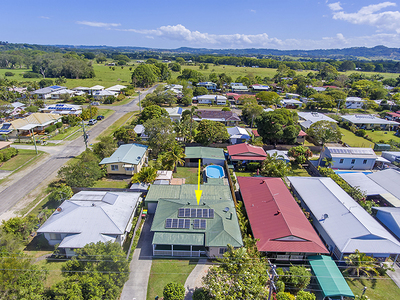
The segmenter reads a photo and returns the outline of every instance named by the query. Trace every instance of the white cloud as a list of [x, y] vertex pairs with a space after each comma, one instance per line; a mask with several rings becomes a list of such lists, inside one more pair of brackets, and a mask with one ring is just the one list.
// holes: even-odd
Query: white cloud
[[46, 19], [51, 19], [48, 17], [44, 16], [40, 16], [37, 18]]
[[365, 6], [355, 13], [348, 13], [342, 10], [337, 10], [332, 7], [334, 3], [328, 5], [333, 11], [333, 19], [339, 20], [343, 20], [355, 24], [364, 24], [376, 27], [379, 30], [383, 30], [394, 31], [400, 33], [400, 11], [390, 11], [378, 12], [385, 8], [396, 6], [396, 3], [390, 2], [382, 2], [382, 3]]
[[82, 21], [78, 21], [75, 23], [92, 27], [102, 27], [104, 28], [117, 27], [122, 25], [118, 23], [108, 23], [98, 22]]
[[250, 12], [255, 13], [256, 13], [256, 10], [252, 9], [250, 9]]
[[328, 4], [328, 6], [331, 10], [336, 11], [341, 10], [343, 9], [340, 4], [340, 2], [336, 2], [334, 3]]

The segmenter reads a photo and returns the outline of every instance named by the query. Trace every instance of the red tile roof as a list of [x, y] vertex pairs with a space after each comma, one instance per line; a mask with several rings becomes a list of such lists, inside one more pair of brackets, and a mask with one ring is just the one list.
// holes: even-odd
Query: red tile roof
[[299, 136], [307, 136], [307, 133], [302, 130], [301, 129], [298, 135]]
[[255, 137], [259, 137], [260, 135], [258, 133], [257, 129], [253, 129], [252, 132]]
[[398, 113], [392, 112], [390, 112], [386, 114], [393, 116], [394, 117], [400, 117], [400, 114]]
[[242, 143], [242, 144], [231, 145], [227, 147], [228, 152], [232, 159], [235, 160], [264, 160], [267, 156], [267, 155], [263, 148], [261, 147], [250, 145], [246, 143]]
[[254, 237], [260, 240], [256, 243], [259, 251], [275, 252], [306, 253], [314, 253], [329, 254], [324, 245], [283, 182], [281, 178], [251, 177], [238, 177], [239, 186]]

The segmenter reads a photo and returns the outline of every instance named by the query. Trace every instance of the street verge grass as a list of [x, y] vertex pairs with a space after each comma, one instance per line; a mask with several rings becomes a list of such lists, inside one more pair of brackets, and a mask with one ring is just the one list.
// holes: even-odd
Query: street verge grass
[[3, 163], [1, 167], [0, 166], [0, 170], [13, 171], [27, 163], [32, 163], [44, 154], [44, 152], [42, 151], [38, 151], [38, 155], [36, 155], [36, 151], [35, 150], [23, 149], [19, 149], [18, 151], [18, 155], [17, 155], [13, 157], [9, 160]]
[[102, 136], [103, 137], [106, 136], [110, 136], [114, 131], [120, 127], [126, 122], [134, 115], [138, 112], [129, 112], [124, 115], [115, 122], [99, 135], [98, 136], [96, 139], [96, 140], [100, 140]]
[[171, 282], [175, 282], [180, 283], [184, 285], [187, 278], [197, 264], [198, 260], [186, 260], [164, 259], [153, 259], [149, 279], [147, 293], [147, 300], [153, 300], [157, 296], [162, 297], [165, 285]]

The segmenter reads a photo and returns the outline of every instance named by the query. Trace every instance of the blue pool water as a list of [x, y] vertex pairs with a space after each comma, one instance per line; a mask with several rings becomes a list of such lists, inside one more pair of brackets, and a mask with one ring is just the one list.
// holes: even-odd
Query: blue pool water
[[[358, 173], [360, 172], [352, 171], [335, 171], [336, 174], [340, 174], [353, 173]], [[374, 172], [366, 171], [361, 173], [364, 173], [366, 175], [371, 174]]]
[[224, 172], [223, 167], [222, 167], [218, 165], [210, 165], [205, 168], [207, 178], [223, 178], [224, 176]]

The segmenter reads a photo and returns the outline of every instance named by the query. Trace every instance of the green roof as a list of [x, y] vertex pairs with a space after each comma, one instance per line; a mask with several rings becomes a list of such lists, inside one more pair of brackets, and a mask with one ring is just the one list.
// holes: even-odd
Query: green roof
[[322, 290], [323, 295], [324, 297], [339, 298], [342, 296], [354, 298], [354, 295], [341, 273], [336, 264], [331, 257], [318, 255], [319, 256], [310, 256], [308, 257], [310, 264]]
[[192, 233], [184, 233], [176, 234], [172, 232], [155, 232], [153, 240], [153, 244], [157, 244], [178, 245], [187, 245], [200, 246], [204, 245], [204, 234]]
[[185, 151], [186, 158], [192, 159], [194, 158], [198, 158], [205, 159], [203, 158], [210, 159], [220, 159], [225, 160], [225, 157], [224, 152], [222, 148], [204, 147], [187, 147], [186, 146]]
[[105, 164], [114, 163], [119, 163], [119, 162], [137, 165], [145, 154], [147, 150], [148, 146], [140, 144], [125, 144], [123, 145], [122, 145], [109, 157], [104, 158], [99, 164], [101, 165]]
[[[229, 186], [205, 184], [201, 185], [202, 197], [198, 206], [195, 195], [196, 185], [167, 186], [159, 185], [152, 185], [146, 198], [146, 202], [153, 202], [158, 201], [158, 203], [151, 229], [157, 236], [157, 240], [153, 239], [153, 244], [170, 244], [170, 241], [177, 240], [182, 244], [186, 235], [188, 238], [186, 245], [190, 245], [192, 240], [191, 234], [202, 234], [204, 243], [202, 245], [209, 247], [226, 247], [227, 243], [235, 247], [239, 247], [243, 246], [239, 224]], [[205, 208], [214, 209], [214, 219], [206, 219], [206, 229], [195, 229], [191, 225], [189, 229], [165, 228], [165, 221], [169, 218], [178, 218], [178, 208]], [[165, 236], [158, 233], [170, 233], [170, 235]], [[176, 238], [171, 238], [171, 235], [176, 235]], [[183, 234], [182, 238], [177, 237]]]
[[224, 178], [207, 178], [207, 180], [206, 184], [219, 185], [225, 185]]

